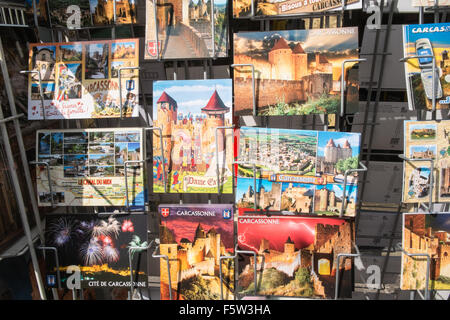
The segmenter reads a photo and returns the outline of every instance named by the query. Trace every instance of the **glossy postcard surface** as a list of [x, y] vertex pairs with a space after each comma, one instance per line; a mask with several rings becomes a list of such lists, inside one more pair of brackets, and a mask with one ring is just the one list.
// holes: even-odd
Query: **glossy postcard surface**
[[154, 127], [162, 128], [162, 135], [166, 176], [166, 190], [164, 186], [164, 179], [161, 155], [161, 139], [160, 132], [155, 130], [153, 134], [153, 186], [154, 192], [186, 193], [218, 193], [217, 163], [219, 166], [219, 184], [222, 193], [232, 193], [233, 129], [223, 129], [223, 127], [231, 127], [232, 121], [232, 79], [215, 79], [213, 80], [198, 80], [154, 81], [153, 86], [153, 115]]
[[[252, 16], [252, 1], [254, 1], [255, 16], [295, 15], [299, 14], [318, 13], [331, 10], [342, 10], [342, 0], [233, 0], [233, 18], [243, 18]], [[345, 3], [345, 9], [362, 9], [362, 0], [347, 0]]]
[[161, 1], [145, 0], [146, 6], [145, 49], [145, 59], [157, 59], [159, 53], [159, 58], [164, 59], [193, 59], [217, 57], [227, 57], [228, 41], [228, 0], [167, 0]]
[[[450, 120], [443, 120], [441, 121], [405, 121], [404, 137], [405, 145], [404, 153], [406, 157], [415, 161], [404, 161], [403, 201], [407, 203], [429, 202], [431, 191], [433, 202], [450, 202], [450, 142], [449, 138], [450, 128]], [[431, 167], [431, 163], [428, 159], [433, 160], [433, 190], [430, 189]]]
[[[160, 232], [160, 255], [168, 255], [170, 263], [170, 280], [173, 300], [219, 300], [221, 291], [220, 286], [220, 263], [222, 268], [223, 282], [223, 300], [233, 299], [234, 287], [234, 265], [232, 259], [220, 259], [221, 256], [232, 256], [234, 252], [234, 233], [233, 206], [218, 204], [207, 205], [201, 204], [189, 204], [187, 205], [160, 205], [158, 209], [161, 217]], [[160, 266], [161, 288], [161, 300], [168, 300], [170, 296], [169, 291], [169, 274], [166, 260], [161, 259]]]
[[[403, 25], [403, 36], [404, 56], [424, 56], [424, 58], [415, 59], [411, 59], [404, 63], [409, 106], [410, 110], [423, 109], [428, 110], [432, 110], [433, 105], [432, 101], [433, 97], [433, 78], [435, 79], [435, 89], [436, 109], [448, 109], [450, 104], [450, 61], [449, 57], [450, 43], [450, 23], [441, 23], [437, 24], [409, 25]], [[433, 77], [433, 57], [435, 61], [435, 72]]]
[[[59, 206], [126, 206], [125, 161], [134, 161], [127, 164], [128, 196], [129, 204], [133, 206], [144, 206], [145, 192], [143, 165], [137, 162], [143, 160], [144, 150], [143, 130], [139, 128], [106, 129], [95, 129], [37, 130], [36, 160], [40, 162], [46, 162], [49, 166], [54, 205]], [[39, 206], [50, 206], [52, 197], [49, 184], [47, 167], [41, 163], [37, 166], [36, 173], [38, 200]]]
[[[239, 148], [236, 199], [236, 207], [241, 208], [254, 208], [256, 198], [257, 209], [305, 215], [313, 214], [334, 216], [339, 215], [342, 209], [344, 174], [346, 170], [359, 168], [360, 134], [356, 133], [311, 131], [307, 130], [276, 129], [245, 127], [241, 127], [239, 131]], [[353, 172], [347, 175], [344, 216], [355, 216], [358, 174]], [[256, 177], [256, 193], [255, 193], [253, 164], [255, 165]]]
[[[358, 58], [358, 29], [354, 27], [341, 28], [257, 32], [234, 33], [234, 64], [252, 64], [255, 70], [255, 84], [256, 114], [269, 116], [319, 114], [337, 113], [340, 109], [340, 99], [342, 64], [345, 60]], [[234, 67], [235, 115], [251, 115], [253, 107], [252, 78], [251, 67], [247, 66]], [[358, 92], [359, 88], [357, 72], [349, 72], [354, 62], [345, 63], [345, 72], [344, 76], [347, 84], [347, 113], [355, 112], [359, 101]]]
[[437, 4], [439, 6], [450, 6], [450, 0], [411, 0], [413, 6], [424, 6], [433, 7]]
[[[81, 279], [80, 283], [82, 288], [103, 287], [130, 287], [130, 271], [129, 256], [131, 255], [133, 262], [133, 286], [137, 288], [142, 287], [147, 287], [147, 266], [146, 251], [140, 250], [147, 248], [147, 216], [143, 214], [134, 214], [123, 216], [106, 216], [101, 218], [95, 215], [84, 214], [68, 215], [46, 215], [45, 245], [57, 248], [62, 288], [67, 288], [68, 279], [73, 273], [73, 267], [79, 268]], [[45, 280], [46, 285], [53, 288], [58, 286], [57, 267], [53, 252], [47, 251], [47, 274]]]
[[[139, 113], [139, 78], [137, 70], [121, 70], [121, 82], [119, 86], [119, 68], [139, 66], [139, 39], [122, 39], [118, 40], [57, 43], [39, 43], [30, 45], [30, 58], [29, 67], [32, 72], [29, 76], [28, 101], [28, 120], [44, 120], [40, 90], [42, 91], [46, 119], [78, 119], [101, 118], [115, 118], [120, 117], [121, 110], [120, 103], [120, 88], [122, 96], [122, 111], [123, 117], [137, 117]], [[42, 82], [40, 87], [39, 76]]]
[[[319, 298], [333, 298], [335, 294], [335, 285], [337, 269], [337, 254], [352, 252], [352, 242], [354, 235], [352, 224], [341, 219], [286, 216], [268, 216], [249, 215], [238, 217], [238, 243], [240, 250], [249, 250], [258, 254], [257, 259], [258, 280], [257, 294], [262, 295]], [[238, 292], [242, 294], [253, 295], [255, 288], [253, 277], [254, 271], [254, 259], [253, 255], [248, 255], [244, 263], [240, 263]], [[340, 282], [339, 298], [351, 296], [352, 286], [352, 259], [341, 257], [339, 262]]]
[[[430, 258], [429, 281], [429, 290], [450, 290], [450, 213], [442, 213], [435, 215], [419, 213], [403, 213], [403, 249], [410, 254], [427, 254]], [[410, 257], [403, 253], [402, 258], [401, 290], [423, 290], [426, 284], [427, 264], [426, 257], [422, 256]]]

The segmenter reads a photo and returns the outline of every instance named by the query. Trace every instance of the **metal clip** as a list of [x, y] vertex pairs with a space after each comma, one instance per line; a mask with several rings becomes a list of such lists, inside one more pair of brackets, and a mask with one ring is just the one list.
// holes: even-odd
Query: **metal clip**
[[361, 162], [359, 162], [359, 165], [363, 168], [361, 169], [349, 169], [345, 171], [344, 175], [343, 194], [342, 204], [340, 213], [339, 217], [341, 218], [344, 214], [345, 207], [346, 201], [346, 191], [347, 181], [347, 177], [349, 173], [358, 172], [364, 172], [368, 170], [366, 166]]
[[140, 67], [119, 67], [118, 70], [118, 74], [119, 90], [120, 108], [120, 118], [122, 121], [123, 117], [123, 111], [122, 94], [121, 75], [121, 71], [124, 70], [136, 70], [134, 69], [140, 70]]
[[[24, 70], [19, 72], [22, 74], [36, 74], [38, 75], [39, 87], [39, 94], [41, 102], [41, 105], [43, 113], [43, 119], [46, 120], [45, 110], [43, 93], [42, 88], [41, 74], [40, 71], [41, 71], [39, 65], [38, 68], [40, 70]], [[31, 81], [31, 79], [28, 80]]]
[[45, 251], [47, 250], [52, 251], [54, 252], [55, 258], [56, 269], [58, 285], [58, 289], [60, 289], [62, 288], [61, 284], [60, 267], [58, 253], [58, 251], [56, 247], [44, 246], [39, 246], [36, 248]]
[[247, 66], [251, 67], [252, 71], [252, 85], [253, 111], [253, 116], [257, 116], [256, 111], [256, 103], [255, 84], [255, 69], [253, 64], [231, 64], [230, 67], [234, 68], [236, 67]]
[[159, 241], [154, 241], [158, 244], [155, 249], [151, 256], [154, 258], [161, 258], [166, 260], [167, 264], [168, 277], [169, 293], [170, 300], [172, 300], [172, 292], [171, 279], [170, 268], [170, 264], [168, 255], [156, 255], [156, 253], [159, 247]]
[[[145, 160], [137, 160], [133, 161], [129, 160], [131, 161], [124, 161], [124, 170], [125, 180], [126, 198], [126, 205], [128, 213], [130, 210], [129, 200], [128, 191], [128, 186], [127, 165], [130, 163], [137, 163], [142, 164], [140, 163], [145, 163]], [[142, 170], [144, 169], [142, 166]]]
[[[341, 257], [360, 257], [360, 254], [342, 253], [341, 253], [337, 255], [336, 260], [337, 258], [336, 265], [336, 277], [335, 288], [335, 295], [334, 300], [338, 300], [339, 286], [339, 261]], [[344, 269], [345, 271], [345, 266]]]
[[[219, 129], [234, 129], [234, 125], [230, 127], [225, 126], [217, 127], [215, 129], [215, 138], [216, 148], [215, 153], [216, 159], [216, 163], [217, 183], [217, 191], [219, 195], [221, 194], [220, 185], [220, 171], [219, 160], [219, 156], [218, 147], [219, 149], [218, 140], [218, 136], [217, 134]], [[233, 132], [233, 144], [234, 142], [234, 130]], [[224, 161], [224, 165], [226, 166], [226, 161]], [[224, 140], [224, 144], [225, 146], [225, 142]], [[224, 151], [225, 153], [225, 148]]]
[[48, 162], [38, 161], [32, 161], [28, 163], [32, 165], [45, 165], [47, 170], [47, 174], [49, 185], [49, 191], [51, 195], [51, 203], [53, 209], [55, 206], [54, 199], [54, 195], [52, 189], [51, 179], [50, 174], [50, 170]]
[[[401, 243], [397, 243], [396, 247], [409, 257], [426, 257], [427, 261], [426, 273], [425, 290], [425, 295], [424, 300], [430, 300], [429, 287], [430, 269], [431, 259], [429, 255], [425, 253], [409, 253], [403, 248]], [[417, 292], [419, 292], [420, 294], [420, 292], [417, 288]]]
[[[366, 61], [368, 60], [363, 58], [361, 59], [352, 59], [344, 60], [341, 65], [341, 93], [341, 99], [340, 112], [340, 116], [343, 117], [344, 115], [345, 94], [346, 89], [345, 76], [345, 66], [347, 63], [356, 62], [361, 62]], [[345, 7], [345, 3], [343, 3], [343, 8]]]

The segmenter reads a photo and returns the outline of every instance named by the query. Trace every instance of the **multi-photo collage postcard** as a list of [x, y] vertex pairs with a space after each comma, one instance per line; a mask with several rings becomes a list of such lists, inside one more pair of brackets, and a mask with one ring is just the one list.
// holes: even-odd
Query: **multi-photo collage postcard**
[[[143, 206], [145, 201], [144, 168], [142, 164], [137, 162], [143, 160], [144, 151], [143, 134], [143, 128], [106, 129], [65, 130], [38, 130], [37, 135], [37, 142], [36, 151], [37, 161], [49, 163], [54, 205], [60, 206], [126, 206], [125, 161], [136, 161], [127, 163], [128, 193], [129, 205], [138, 206]], [[38, 202], [40, 206], [50, 206], [52, 199], [46, 165], [37, 165], [37, 182]]]
[[137, 22], [136, 0], [52, 0], [48, 2], [50, 20], [53, 25], [67, 27], [72, 21], [74, 13], [74, 9], [70, 10], [70, 6], [76, 6], [80, 11], [80, 28], [96, 26], [101, 26], [113, 24], [129, 24]]
[[[119, 86], [119, 67], [139, 67], [139, 39], [121, 39], [119, 40], [34, 44], [30, 44], [30, 58], [29, 67], [32, 72], [29, 76], [29, 86], [28, 119], [33, 120], [44, 120], [44, 111], [46, 119], [112, 118], [121, 116], [121, 108], [123, 117], [136, 117], [139, 113], [139, 78], [137, 70], [126, 69], [121, 71], [121, 82]], [[42, 107], [40, 89], [42, 93], [45, 112]], [[120, 87], [122, 95], [122, 108], [120, 104]], [[41, 88], [40, 88], [39, 75], [41, 80]]]
[[[334, 216], [340, 214], [344, 197], [344, 178], [346, 170], [358, 168], [360, 151], [360, 133], [330, 132], [299, 130], [240, 127], [238, 138], [239, 150], [236, 195], [236, 204], [238, 208], [255, 208], [255, 197], [257, 210], [273, 211], [291, 213], [302, 215], [329, 215]], [[344, 216], [355, 216], [358, 176], [357, 172], [348, 174], [346, 186]], [[256, 190], [254, 190], [254, 177], [256, 173]], [[255, 173], [252, 166], [255, 165]]]
[[[450, 202], [450, 143], [449, 145], [450, 123], [449, 119], [440, 121], [405, 121], [404, 137], [405, 143], [404, 155], [408, 158], [415, 161], [404, 161], [404, 173], [403, 202], [410, 203], [429, 202], [430, 198], [430, 192], [432, 192], [432, 202]], [[430, 187], [431, 174], [433, 174], [433, 187]], [[433, 160], [433, 173], [431, 171], [431, 162], [428, 160]]]

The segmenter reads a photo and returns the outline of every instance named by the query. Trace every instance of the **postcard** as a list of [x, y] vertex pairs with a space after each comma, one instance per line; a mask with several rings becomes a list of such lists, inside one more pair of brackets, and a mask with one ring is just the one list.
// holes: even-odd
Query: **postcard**
[[[347, 175], [347, 182], [345, 192], [345, 206], [343, 207], [345, 171], [349, 169], [357, 169], [359, 165], [360, 141], [360, 134], [356, 133], [336, 132], [327, 132], [307, 130], [277, 129], [248, 127], [240, 127], [238, 143], [239, 148], [236, 193], [236, 204], [238, 208], [255, 208], [255, 200], [257, 210], [273, 211], [305, 215], [339, 215], [342, 210], [345, 216], [354, 216], [356, 207], [358, 174], [354, 172]], [[256, 173], [256, 187], [254, 177]]]
[[[137, 117], [139, 113], [139, 78], [137, 70], [121, 70], [121, 84], [119, 85], [118, 73], [120, 67], [139, 67], [138, 51], [139, 47], [138, 39], [122, 39], [118, 40], [94, 41], [42, 44], [30, 44], [30, 68], [28, 98], [28, 120], [40, 120], [44, 118], [42, 103], [43, 99], [46, 119], [78, 119], [101, 118], [116, 118], [121, 116], [120, 97], [122, 100], [122, 117]], [[42, 99], [40, 93], [42, 89]]]
[[[403, 201], [407, 203], [429, 202], [431, 192], [433, 202], [450, 202], [450, 148], [449, 144], [450, 120], [443, 120], [439, 121], [405, 121], [404, 137], [405, 145], [404, 156], [414, 161], [404, 161]], [[433, 174], [433, 184], [430, 188], [431, 174]], [[433, 173], [431, 171], [431, 160], [433, 160]]]
[[[66, 289], [69, 278], [74, 272], [68, 269], [75, 267], [80, 270], [80, 280], [81, 288], [118, 287], [130, 288], [130, 268], [129, 259], [131, 255], [133, 262], [133, 285], [136, 289], [148, 286], [146, 250], [147, 244], [147, 216], [143, 214], [134, 214], [128, 215], [99, 217], [91, 214], [63, 215], [46, 215], [45, 236], [45, 245], [57, 248], [61, 286]], [[58, 286], [57, 267], [54, 254], [48, 254], [46, 259], [47, 271], [45, 281], [46, 286], [54, 288]], [[145, 254], [139, 255], [140, 251]]]
[[[337, 255], [341, 253], [351, 253], [354, 236], [353, 224], [345, 220], [333, 218], [318, 218], [291, 216], [275, 216], [245, 215], [238, 217], [238, 245], [241, 250], [248, 250], [256, 253], [256, 268], [258, 272], [258, 283], [255, 294], [260, 295], [318, 298], [334, 298], [336, 275], [339, 271], [340, 283], [339, 297], [350, 297], [352, 289], [352, 258], [341, 258], [337, 268]], [[246, 255], [244, 263], [240, 263], [238, 286], [238, 293], [248, 295], [254, 295], [255, 289], [254, 277], [255, 259], [253, 255]]]
[[[326, 0], [311, 0], [307, 1], [303, 0], [280, 0], [278, 1], [272, 0], [233, 0], [233, 18], [243, 18], [252, 16], [252, 1], [254, 6], [255, 16], [267, 16], [308, 14], [336, 10], [342, 10], [342, 1], [338, 0], [334, 1]], [[347, 0], [345, 3], [345, 9], [362, 9], [362, 0]]]
[[[426, 254], [430, 257], [429, 282], [429, 290], [450, 290], [450, 268], [448, 255], [450, 254], [450, 214], [446, 213], [441, 213], [436, 215], [419, 213], [403, 213], [403, 250], [410, 254]], [[419, 256], [411, 257], [403, 253], [402, 257], [401, 290], [423, 290], [426, 285], [427, 262], [425, 256]]]
[[[409, 60], [404, 63], [409, 106], [410, 110], [416, 110], [420, 109], [429, 110], [433, 109], [433, 96], [436, 102], [436, 109], [448, 109], [450, 104], [450, 61], [448, 53], [450, 49], [450, 23], [437, 23], [439, 24], [403, 25], [403, 44], [405, 57], [416, 56], [425, 56], [422, 58]], [[433, 59], [435, 62], [435, 70], [433, 75]], [[433, 78], [435, 82], [433, 95]]]
[[202, 0], [193, 0], [189, 1], [181, 0], [157, 1], [155, 10], [153, 0], [145, 0], [146, 6], [145, 49], [145, 59], [193, 59], [217, 57], [226, 57], [229, 45], [228, 40], [228, 0], [223, 0], [208, 1]]
[[[50, 177], [52, 185], [53, 201], [56, 206], [125, 206], [127, 202], [125, 180], [125, 161], [138, 161], [144, 159], [144, 137], [142, 128], [116, 128], [112, 129], [83, 129], [37, 130], [36, 153], [37, 161], [49, 163]], [[144, 182], [144, 173], [141, 163], [128, 163], [127, 167], [128, 189], [128, 198], [130, 206], [144, 206], [146, 189]], [[38, 200], [39, 206], [50, 206], [52, 199], [46, 166], [40, 164], [36, 167]]]
[[[358, 58], [358, 29], [354, 27], [341, 28], [280, 31], [250, 32], [234, 33], [234, 64], [250, 64], [254, 67], [256, 111], [256, 115], [269, 116], [321, 114], [336, 113], [340, 111], [340, 100], [342, 64], [345, 60]], [[234, 67], [234, 80], [235, 114], [240, 116], [252, 114], [253, 108], [252, 71], [250, 66]], [[349, 72], [356, 62], [345, 63], [346, 99], [347, 107], [344, 111], [348, 113], [357, 112], [359, 96], [358, 72]]]
[[164, 173], [163, 168], [160, 132], [155, 130], [153, 134], [153, 186], [154, 192], [184, 193], [218, 193], [218, 186], [222, 193], [232, 193], [233, 129], [215, 129], [219, 127], [232, 127], [232, 79], [215, 79], [213, 80], [195, 80], [157, 81], [153, 82], [153, 115], [154, 127], [162, 128], [162, 135], [164, 154], [164, 161], [166, 186], [164, 186]]
[[435, 5], [440, 6], [450, 6], [450, 0], [410, 0], [412, 1], [412, 5], [416, 7], [423, 6], [434, 7]]
[[[234, 228], [233, 205], [215, 204], [208, 205], [202, 204], [172, 205], [160, 204], [158, 210], [161, 216], [160, 231], [160, 254], [169, 256], [171, 289], [173, 300], [221, 300], [220, 273], [220, 263], [222, 270], [223, 300], [232, 300], [234, 295], [234, 264], [233, 259], [220, 259], [220, 258], [234, 255]], [[166, 260], [161, 259], [160, 266], [161, 288], [161, 300], [168, 300], [170, 296], [169, 291], [169, 274]]]

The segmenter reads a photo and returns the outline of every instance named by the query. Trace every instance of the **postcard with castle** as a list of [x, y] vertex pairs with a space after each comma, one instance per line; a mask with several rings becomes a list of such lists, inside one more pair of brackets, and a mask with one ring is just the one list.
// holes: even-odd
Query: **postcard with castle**
[[[248, 18], [252, 17], [252, 2], [255, 7], [254, 10], [254, 16], [275, 16], [296, 15], [318, 13], [329, 11], [342, 10], [342, 0], [233, 0], [233, 18]], [[344, 9], [362, 9], [362, 0], [346, 0]]]
[[[354, 230], [353, 223], [345, 219], [289, 216], [269, 216], [248, 215], [238, 217], [237, 231], [238, 235], [238, 246], [240, 250], [248, 250], [257, 253], [258, 284], [256, 288], [256, 295], [303, 297], [319, 299], [333, 299], [335, 294], [336, 275], [339, 271], [339, 288], [338, 296], [342, 298], [351, 296], [353, 278], [352, 273], [352, 259], [341, 257], [337, 267], [337, 255], [341, 253], [351, 253], [354, 239]], [[239, 263], [239, 276], [237, 293], [244, 295], [255, 295], [254, 277], [255, 259], [253, 255], [242, 255], [244, 262]]]
[[81, 288], [118, 287], [130, 288], [130, 256], [132, 261], [133, 277], [133, 287], [138, 288], [147, 287], [148, 280], [147, 271], [147, 258], [146, 254], [147, 242], [147, 214], [134, 214], [115, 216], [114, 215], [101, 217], [90, 214], [69, 215], [65, 214], [46, 215], [45, 232], [45, 245], [51, 247], [56, 247], [58, 254], [60, 279], [58, 279], [57, 268], [54, 254], [46, 254], [46, 272], [45, 283], [48, 287], [57, 288], [59, 280], [62, 288], [67, 288], [67, 281], [73, 281], [75, 268], [79, 269]]
[[[38, 130], [36, 134], [36, 160], [40, 163], [36, 167], [36, 180], [39, 206], [52, 206], [52, 200], [55, 206], [125, 206], [127, 202], [126, 189], [128, 188], [128, 202], [130, 206], [145, 206], [146, 188], [144, 181], [144, 165], [138, 161], [144, 160], [145, 150], [143, 128], [105, 128], [103, 129], [80, 129]], [[125, 164], [127, 168], [127, 186], [125, 182]], [[51, 183], [51, 192], [50, 188], [48, 175], [50, 175]], [[45, 164], [48, 164], [49, 172]]]
[[[411, 59], [404, 63], [405, 67], [406, 85], [408, 96], [409, 109], [412, 110], [422, 109], [427, 110], [432, 110], [433, 106], [433, 95], [436, 103], [436, 109], [448, 109], [450, 105], [450, 61], [449, 57], [450, 43], [450, 23], [437, 23], [439, 24], [403, 25], [403, 44], [405, 57], [414, 56], [424, 56], [423, 58]], [[435, 70], [433, 75], [433, 60], [435, 60]], [[433, 94], [433, 78], [435, 82]]]
[[146, 4], [145, 49], [145, 59], [190, 59], [226, 57], [229, 48], [228, 33], [228, 0], [165, 0], [163, 1], [145, 0]]
[[[410, 203], [429, 202], [430, 198], [430, 192], [432, 192], [432, 202], [450, 202], [450, 120], [442, 120], [440, 121], [405, 121], [404, 130], [404, 153], [406, 157], [415, 161], [404, 161], [403, 196], [403, 202]], [[433, 189], [430, 188], [431, 172], [431, 160], [433, 160]]]
[[[28, 120], [74, 119], [111, 118], [126, 117], [139, 117], [139, 78], [137, 70], [121, 70], [121, 68], [139, 67], [139, 39], [122, 39], [116, 40], [55, 43], [42, 43], [30, 44], [29, 70], [30, 68], [28, 91]], [[121, 81], [119, 85], [119, 72]]]
[[161, 293], [161, 300], [168, 300], [170, 296], [171, 287], [173, 300], [217, 300], [221, 299], [220, 269], [222, 272], [223, 300], [233, 300], [234, 294], [234, 259], [219, 259], [221, 257], [234, 255], [234, 229], [233, 204], [202, 204], [168, 205], [161, 204], [158, 208], [160, 215], [160, 254], [169, 256], [171, 286], [169, 288], [169, 274], [166, 260], [161, 259], [160, 263]]
[[[344, 60], [358, 58], [358, 31], [357, 27], [341, 28], [255, 32], [234, 33], [234, 64], [252, 64], [254, 68], [256, 109], [256, 114], [266, 116], [321, 114], [336, 113], [340, 111], [341, 70]], [[235, 114], [240, 116], [253, 114], [252, 70], [250, 66], [234, 67]], [[357, 110], [359, 98], [358, 92], [359, 88], [357, 72], [349, 72], [355, 62], [345, 64], [346, 97], [347, 103], [346, 113], [351, 113]]]
[[[417, 213], [403, 213], [403, 250], [410, 254], [424, 254], [428, 255], [430, 259], [429, 274], [429, 290], [450, 290], [450, 213], [431, 214]], [[401, 290], [424, 290], [426, 285], [427, 263], [426, 256], [417, 256], [411, 257], [402, 252], [401, 283]]]
[[416, 7], [422, 6], [433, 7], [436, 5], [441, 6], [450, 6], [450, 0], [410, 0], [412, 1], [412, 5]]
[[[344, 174], [346, 170], [358, 168], [360, 151], [360, 133], [332, 132], [302, 130], [241, 127], [238, 136], [238, 166], [236, 192], [236, 208], [253, 208], [258, 210], [305, 215], [328, 215], [332, 216], [341, 215], [343, 198], [345, 201], [343, 213], [346, 216], [355, 216], [358, 176], [357, 172], [348, 174], [344, 199]], [[254, 178], [256, 173], [256, 187]]]
[[[231, 127], [232, 123], [232, 79], [215, 79], [211, 80], [193, 80], [159, 81], [153, 82], [153, 125], [162, 129], [162, 138], [159, 131], [153, 131], [153, 192], [186, 193], [218, 193], [218, 187], [222, 193], [232, 193], [233, 131]], [[164, 155], [161, 149], [161, 138], [162, 139]]]

